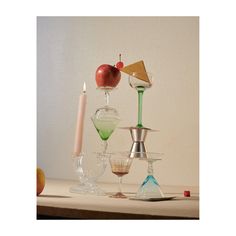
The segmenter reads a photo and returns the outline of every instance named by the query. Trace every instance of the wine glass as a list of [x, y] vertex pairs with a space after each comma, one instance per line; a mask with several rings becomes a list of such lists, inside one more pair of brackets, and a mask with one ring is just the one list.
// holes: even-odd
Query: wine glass
[[102, 107], [97, 109], [95, 113], [91, 118], [96, 129], [99, 135], [103, 142], [103, 153], [106, 153], [108, 145], [107, 139], [108, 140], [109, 139], [111, 135], [114, 131], [118, 124], [120, 120], [120, 117], [118, 111], [114, 108], [110, 106], [109, 105], [109, 101], [110, 93], [113, 88], [109, 87], [99, 87], [99, 89], [105, 92], [105, 98], [106, 102], [105, 106]]
[[153, 77], [151, 73], [147, 73], [145, 72], [145, 77], [147, 77], [147, 80], [143, 81], [145, 80], [139, 79], [144, 77], [144, 75], [142, 73], [138, 72], [135, 72], [131, 74], [133, 75], [129, 75], [129, 85], [133, 88], [138, 92], [138, 122], [136, 127], [140, 128], [144, 127], [142, 121], [142, 111], [143, 97], [144, 91], [152, 86], [153, 82]]
[[129, 153], [115, 153], [110, 155], [110, 164], [112, 172], [113, 173], [118, 176], [119, 183], [118, 188], [118, 192], [110, 196], [110, 197], [117, 198], [128, 198], [122, 192], [121, 188], [122, 182], [122, 177], [130, 172], [129, 171], [133, 158], [130, 158]]

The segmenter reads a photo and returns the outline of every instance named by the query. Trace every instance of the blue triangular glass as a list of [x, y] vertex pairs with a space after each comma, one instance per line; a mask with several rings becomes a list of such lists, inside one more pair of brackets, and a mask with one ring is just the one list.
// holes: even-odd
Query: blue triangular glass
[[136, 197], [139, 198], [143, 199], [150, 198], [159, 198], [164, 197], [164, 195], [161, 190], [160, 186], [157, 181], [154, 177], [153, 175], [148, 175], [142, 184], [139, 188], [137, 194], [136, 192]]

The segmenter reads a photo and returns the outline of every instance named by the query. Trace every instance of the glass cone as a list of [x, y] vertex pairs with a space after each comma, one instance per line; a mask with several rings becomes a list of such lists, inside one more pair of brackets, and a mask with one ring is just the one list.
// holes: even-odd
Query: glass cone
[[104, 141], [108, 140], [111, 135], [117, 126], [120, 120], [118, 112], [113, 108], [108, 106], [104, 106], [104, 107], [98, 109], [92, 117], [92, 120], [95, 127], [101, 139]]
[[138, 190], [138, 192], [136, 194], [136, 198], [144, 199], [153, 198], [160, 198], [164, 197], [164, 195], [157, 181], [154, 177], [153, 175], [148, 175]]
[[116, 127], [118, 123], [118, 120], [108, 120], [110, 119], [104, 120], [106, 119], [102, 120], [99, 119], [95, 120], [94, 121], [94, 125], [96, 129], [99, 134], [100, 138], [103, 140], [108, 140], [111, 134], [112, 134]]

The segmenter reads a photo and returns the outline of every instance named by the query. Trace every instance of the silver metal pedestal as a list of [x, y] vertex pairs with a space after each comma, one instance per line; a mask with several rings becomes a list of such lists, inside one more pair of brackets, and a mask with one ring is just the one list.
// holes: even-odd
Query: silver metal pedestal
[[143, 127], [142, 128], [136, 127], [119, 127], [122, 129], [128, 129], [130, 132], [132, 139], [133, 143], [130, 152], [130, 157], [135, 158], [147, 158], [146, 150], [145, 146], [145, 142], [146, 138], [148, 132], [159, 131], [157, 130], [153, 130], [149, 128]]

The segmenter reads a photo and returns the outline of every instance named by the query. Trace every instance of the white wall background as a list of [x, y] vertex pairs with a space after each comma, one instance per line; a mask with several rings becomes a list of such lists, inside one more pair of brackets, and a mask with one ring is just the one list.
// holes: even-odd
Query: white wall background
[[[160, 184], [199, 186], [198, 117], [198, 100], [199, 52], [198, 17], [59, 17], [39, 17], [37, 25], [37, 102], [38, 123], [37, 138], [37, 164], [44, 170], [47, 177], [65, 179], [77, 179], [72, 170], [71, 155], [73, 149], [78, 100], [84, 80], [87, 85], [88, 102], [85, 127], [84, 150], [100, 151], [100, 139], [91, 121], [90, 117], [96, 109], [104, 104], [104, 97], [102, 93], [96, 90], [95, 77], [96, 68], [100, 65], [105, 63], [113, 65], [117, 62], [118, 54], [122, 53], [125, 65], [144, 59], [147, 70], [153, 73], [155, 77], [154, 86], [144, 94], [143, 123], [148, 127], [159, 129], [160, 133], [152, 133], [148, 135], [146, 143], [147, 150], [165, 153], [162, 161], [155, 164], [155, 172]], [[137, 107], [137, 96], [134, 90], [129, 87], [127, 78], [124, 74], [119, 87], [111, 96], [111, 105], [117, 108], [122, 118], [120, 126], [136, 125]], [[109, 142], [109, 151], [129, 150], [132, 141], [128, 132], [116, 129]], [[143, 180], [146, 174], [146, 163], [134, 160], [131, 173], [124, 178], [124, 182], [139, 183]], [[117, 181], [116, 177], [112, 174], [109, 167], [101, 180], [109, 182]]]

